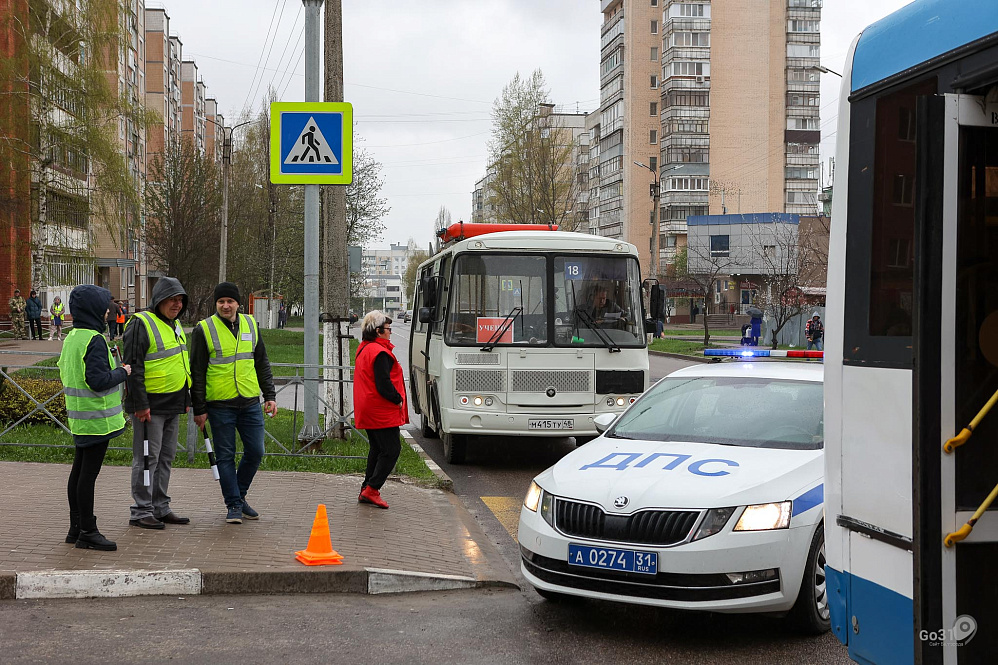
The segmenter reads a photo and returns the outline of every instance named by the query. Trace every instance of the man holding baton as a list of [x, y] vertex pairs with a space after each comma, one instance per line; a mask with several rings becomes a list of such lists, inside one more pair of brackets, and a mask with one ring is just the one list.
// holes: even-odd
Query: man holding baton
[[166, 524], [187, 524], [191, 521], [172, 512], [168, 490], [173, 461], [178, 447], [179, 417], [190, 408], [190, 366], [186, 337], [178, 319], [187, 307], [187, 294], [177, 279], [165, 277], [159, 279], [153, 289], [151, 306], [148, 311], [138, 313], [126, 323], [123, 338], [125, 362], [132, 366], [132, 373], [126, 384], [125, 411], [132, 414], [133, 436], [133, 460], [131, 478], [131, 489], [134, 502], [130, 509], [130, 525], [148, 529], [164, 529]]
[[[192, 332], [191, 346], [192, 398], [196, 424], [202, 428], [206, 420], [210, 421], [216, 452], [220, 486], [227, 509], [226, 523], [241, 524], [243, 518], [257, 520], [260, 514], [247, 503], [246, 495], [264, 454], [264, 412], [272, 417], [277, 413], [276, 396], [269, 359], [255, 319], [251, 316], [239, 313], [240, 295], [237, 285], [224, 281], [216, 286], [214, 293], [216, 313], [198, 324]], [[243, 455], [237, 470], [235, 460], [237, 429], [243, 444]], [[260, 405], [261, 391], [264, 399], [263, 410]]]

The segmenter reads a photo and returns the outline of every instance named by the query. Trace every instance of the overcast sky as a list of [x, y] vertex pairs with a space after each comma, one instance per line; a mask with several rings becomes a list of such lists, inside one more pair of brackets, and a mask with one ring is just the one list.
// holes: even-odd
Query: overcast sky
[[[558, 110], [589, 112], [599, 106], [600, 0], [423, 0], [342, 0], [343, 10], [345, 99], [354, 106], [355, 144], [364, 147], [384, 166], [384, 194], [391, 207], [379, 247], [414, 239], [424, 248], [432, 237], [433, 220], [444, 205], [456, 221], [469, 218], [473, 185], [485, 172], [492, 104], [513, 76], [541, 68]], [[304, 100], [303, 15], [301, 0], [171, 0], [146, 3], [150, 7], [166, 7], [171, 18], [171, 31], [182, 38], [185, 58], [196, 60], [210, 96], [216, 98], [229, 121], [249, 105], [258, 108], [271, 84], [284, 102]], [[841, 73], [849, 44], [863, 27], [907, 4], [910, 0], [826, 0], [822, 14], [822, 65]], [[825, 164], [834, 151], [835, 118], [840, 79], [827, 73], [822, 80], [822, 159]]]

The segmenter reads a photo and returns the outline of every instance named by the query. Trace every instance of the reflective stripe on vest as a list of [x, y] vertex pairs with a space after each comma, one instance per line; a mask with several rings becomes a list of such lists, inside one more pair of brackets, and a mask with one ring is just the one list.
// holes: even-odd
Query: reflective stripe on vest
[[[206, 377], [206, 398], [207, 402], [231, 399], [238, 397], [257, 397], [261, 392], [255, 368], [254, 353], [258, 340], [258, 330], [256, 322], [252, 317], [238, 313], [238, 329], [235, 335], [214, 315], [200, 322], [209, 355]], [[226, 328], [225, 333], [220, 332], [222, 327]], [[249, 339], [244, 340], [243, 335], [248, 335]], [[243, 350], [249, 344], [249, 351]]]
[[86, 384], [86, 369], [84, 359], [88, 347], [93, 337], [100, 337], [107, 350], [109, 366], [113, 368], [116, 364], [104, 336], [95, 331], [80, 328], [72, 330], [66, 338], [58, 362], [61, 379], [65, 387], [65, 397], [70, 430], [74, 435], [106, 435], [124, 428], [125, 424], [122, 410], [120, 384], [103, 391], [94, 391]]
[[151, 312], [139, 312], [129, 319], [129, 326], [138, 318], [145, 326], [149, 342], [144, 363], [144, 382], [147, 393], [172, 393], [190, 386], [190, 366], [185, 337], [182, 326], [175, 320], [173, 328]]

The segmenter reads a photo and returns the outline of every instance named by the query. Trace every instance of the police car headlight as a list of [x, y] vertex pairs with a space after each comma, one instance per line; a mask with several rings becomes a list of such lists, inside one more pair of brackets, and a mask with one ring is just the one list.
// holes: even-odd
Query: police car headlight
[[543, 492], [539, 485], [532, 481], [528, 489], [528, 491], [523, 502], [523, 506], [532, 512], [536, 512], [542, 496]]
[[721, 530], [728, 521], [735, 509], [733, 506], [729, 508], [709, 509], [693, 539], [693, 541], [713, 535]]
[[747, 506], [735, 526], [733, 531], [753, 531], [783, 529], [789, 527], [791, 512], [791, 501], [755, 505]]

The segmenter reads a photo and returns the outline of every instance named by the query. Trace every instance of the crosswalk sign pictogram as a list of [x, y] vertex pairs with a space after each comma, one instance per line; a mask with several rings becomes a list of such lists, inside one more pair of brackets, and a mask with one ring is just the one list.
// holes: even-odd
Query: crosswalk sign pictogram
[[278, 184], [349, 184], [352, 180], [352, 105], [344, 102], [326, 103], [310, 102], [300, 103], [276, 102], [271, 104], [271, 182]]

